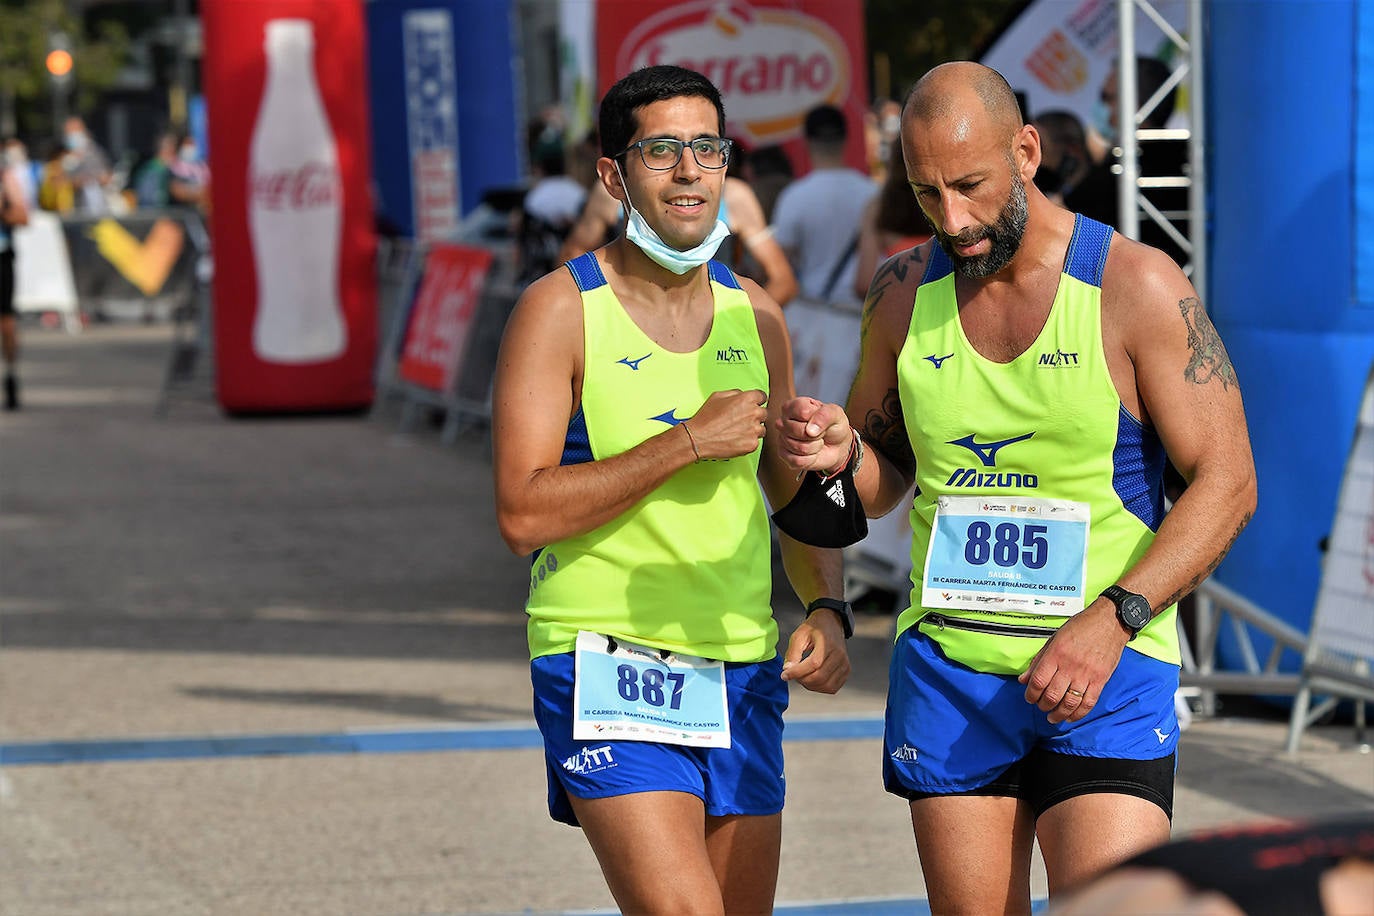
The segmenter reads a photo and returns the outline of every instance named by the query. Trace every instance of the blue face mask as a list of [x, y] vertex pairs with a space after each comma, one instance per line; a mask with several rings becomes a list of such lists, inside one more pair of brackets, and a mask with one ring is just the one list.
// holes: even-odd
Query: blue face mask
[[676, 274], [681, 275], [708, 262], [730, 232], [728, 225], [718, 217], [710, 232], [704, 240], [693, 248], [684, 251], [674, 248], [663, 241], [629, 200], [628, 188], [617, 162], [616, 167], [626, 191], [629, 213], [626, 229], [626, 238], [638, 247], [653, 261]]
[[1101, 136], [1110, 143], [1116, 143], [1116, 131], [1110, 122], [1111, 114], [1109, 106], [1100, 99], [1094, 104], [1092, 116], [1092, 125]]

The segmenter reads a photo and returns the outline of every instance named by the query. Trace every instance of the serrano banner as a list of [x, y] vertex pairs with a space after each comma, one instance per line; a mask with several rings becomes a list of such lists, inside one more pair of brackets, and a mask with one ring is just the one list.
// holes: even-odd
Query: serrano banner
[[371, 404], [376, 331], [375, 245], [369, 188], [369, 133], [366, 107], [363, 19], [360, 0], [203, 0], [201, 11], [205, 37], [204, 79], [210, 112], [210, 144], [215, 156], [212, 220], [215, 253], [214, 328], [218, 399], [229, 412], [284, 412], [362, 408]]
[[800, 174], [809, 168], [801, 139], [803, 119], [810, 109], [827, 103], [843, 109], [850, 125], [845, 158], [853, 167], [867, 171], [862, 127], [868, 96], [862, 0], [690, 0], [600, 0], [596, 11], [599, 97], [628, 72], [650, 65], [674, 64], [701, 72], [721, 90], [728, 121], [727, 133], [750, 149], [783, 144]]

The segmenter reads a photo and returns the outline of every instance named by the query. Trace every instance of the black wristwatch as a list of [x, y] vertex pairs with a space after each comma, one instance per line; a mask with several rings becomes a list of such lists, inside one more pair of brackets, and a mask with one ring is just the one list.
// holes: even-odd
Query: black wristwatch
[[822, 597], [811, 602], [807, 607], [807, 617], [818, 608], [827, 608], [834, 611], [840, 618], [845, 639], [851, 638], [854, 632], [854, 619], [852, 609], [848, 602], [832, 598]]
[[1145, 625], [1149, 623], [1153, 616], [1153, 610], [1148, 600], [1140, 594], [1134, 593], [1114, 584], [1103, 590], [1101, 596], [1113, 602], [1116, 607], [1116, 615], [1121, 624], [1130, 634], [1130, 640], [1134, 639]]

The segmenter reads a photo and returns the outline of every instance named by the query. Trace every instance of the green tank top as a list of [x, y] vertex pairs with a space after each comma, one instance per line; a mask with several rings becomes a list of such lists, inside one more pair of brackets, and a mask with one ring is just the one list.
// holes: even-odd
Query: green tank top
[[[979, 354], [967, 340], [960, 321], [951, 262], [937, 243], [916, 296], [910, 327], [898, 359], [899, 396], [917, 464], [917, 492], [911, 509], [913, 585], [909, 607], [898, 619], [898, 633], [918, 623], [952, 659], [980, 671], [1019, 675], [1066, 616], [1054, 612], [1064, 602], [1053, 592], [1021, 597], [1031, 606], [1013, 612], [996, 609], [997, 598], [978, 598], [954, 585], [923, 592], [932, 537], [941, 531], [942, 560], [932, 560], [932, 576], [959, 564], [984, 576], [1036, 578], [1025, 564], [1044, 563], [1046, 518], [996, 515], [1016, 502], [1020, 512], [1061, 512], [1061, 500], [1086, 508], [1085, 526], [1075, 528], [1087, 544], [1049, 544], [1056, 560], [1077, 553], [1085, 607], [1138, 560], [1153, 540], [1164, 513], [1162, 482], [1165, 454], [1158, 435], [1126, 411], [1112, 382], [1101, 341], [1101, 279], [1113, 230], [1078, 215], [1056, 294], [1044, 328], [1028, 349], [1009, 363], [996, 363]], [[1180, 663], [1174, 607], [1159, 613], [1130, 644], [1131, 649], [1172, 664]], [[937, 502], [943, 497], [977, 497], [944, 502], [946, 511], [956, 502], [970, 512], [936, 523]], [[964, 600], [966, 607], [923, 607], [923, 593], [935, 600]], [[980, 518], [980, 510], [988, 510], [986, 528], [966, 520]], [[955, 576], [941, 582], [992, 582]]]
[[[760, 449], [748, 456], [688, 465], [619, 517], [591, 531], [550, 544], [534, 555], [527, 608], [531, 658], [572, 650], [579, 629], [602, 633], [661, 649], [731, 662], [756, 662], [774, 657], [778, 635], [771, 609], [771, 553], [768, 516], [756, 474]], [[622, 453], [693, 415], [714, 391], [731, 389], [769, 391], [766, 360], [749, 297], [728, 268], [713, 260], [708, 267], [715, 312], [710, 333], [703, 347], [691, 353], [670, 352], [652, 341], [630, 318], [608, 284], [593, 253], [588, 253], [567, 264], [581, 291], [584, 321], [584, 373], [581, 403], [570, 424], [562, 464], [602, 459]]]

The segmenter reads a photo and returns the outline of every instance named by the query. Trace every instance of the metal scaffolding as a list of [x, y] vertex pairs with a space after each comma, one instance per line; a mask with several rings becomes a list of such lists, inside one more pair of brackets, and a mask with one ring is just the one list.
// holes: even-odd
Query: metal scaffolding
[[[1204, 0], [1188, 0], [1189, 21], [1187, 38], [1179, 33], [1147, 0], [1118, 0], [1120, 61], [1134, 61], [1137, 55], [1135, 23], [1137, 7], [1149, 17], [1181, 53], [1178, 64], [1163, 85], [1149, 99], [1139, 100], [1135, 66], [1118, 66], [1118, 111], [1135, 113], [1133, 117], [1120, 119], [1119, 231], [1139, 240], [1141, 214], [1159, 226], [1183, 251], [1187, 259], [1183, 267], [1205, 305], [1208, 300], [1207, 282], [1204, 58]], [[1183, 174], [1141, 174], [1140, 145], [1166, 141], [1187, 141], [1188, 154], [1183, 164]], [[1165, 97], [1182, 85], [1187, 85], [1187, 127], [1173, 129], [1144, 129], [1139, 126]], [[1184, 188], [1189, 192], [1186, 211], [1161, 209], [1150, 198], [1150, 191]]]

